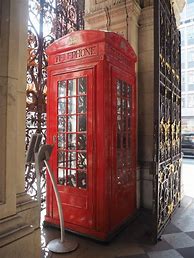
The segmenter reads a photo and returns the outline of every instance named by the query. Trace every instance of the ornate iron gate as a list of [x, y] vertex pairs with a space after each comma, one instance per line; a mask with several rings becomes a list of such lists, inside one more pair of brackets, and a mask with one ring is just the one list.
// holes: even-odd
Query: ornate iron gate
[[[27, 78], [26, 101], [26, 150], [27, 150], [32, 134], [37, 133], [41, 133], [43, 136], [43, 142], [46, 142], [46, 102], [47, 90], [46, 86], [47, 76], [47, 57], [45, 51], [47, 46], [55, 40], [72, 31], [84, 29], [84, 23], [83, 17], [84, 9], [84, 0], [29, 0], [29, 12], [28, 35], [28, 55]], [[26, 186], [26, 190], [32, 197], [37, 198], [37, 194], [35, 170], [34, 166], [30, 166], [26, 168], [25, 178]], [[41, 186], [42, 188], [42, 207], [44, 207], [45, 201], [45, 169], [43, 169], [42, 174]]]
[[154, 231], [154, 240], [157, 241], [172, 215], [175, 209], [180, 202], [181, 186], [181, 76], [180, 53], [180, 33], [177, 28], [173, 7], [170, 2], [170, 0], [158, 0], [154, 2], [154, 35], [155, 75], [154, 83], [155, 97], [155, 160], [154, 189], [153, 195], [154, 201], [154, 216], [155, 220]]

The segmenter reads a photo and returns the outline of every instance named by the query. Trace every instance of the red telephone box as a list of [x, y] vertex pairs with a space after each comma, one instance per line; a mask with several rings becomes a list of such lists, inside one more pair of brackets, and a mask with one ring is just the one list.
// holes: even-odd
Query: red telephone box
[[[127, 41], [116, 33], [99, 31], [77, 31], [69, 34], [51, 44], [47, 49], [48, 59], [48, 87], [47, 128], [48, 144], [52, 143], [55, 136], [57, 140], [50, 162], [56, 178], [62, 202], [66, 228], [73, 231], [101, 240], [108, 240], [136, 212], [136, 102], [135, 69], [136, 55]], [[46, 224], [59, 225], [59, 219], [57, 206], [50, 180], [47, 179], [47, 213], [45, 218]]]

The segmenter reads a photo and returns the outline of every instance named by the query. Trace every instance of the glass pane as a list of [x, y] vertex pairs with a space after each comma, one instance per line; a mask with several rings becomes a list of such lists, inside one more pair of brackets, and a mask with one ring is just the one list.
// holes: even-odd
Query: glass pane
[[58, 99], [58, 115], [61, 115], [66, 113], [66, 99], [64, 98], [60, 98], [62, 99]]
[[86, 113], [86, 104], [87, 106], [86, 101], [86, 96], [80, 96], [78, 99], [78, 112], [81, 113]]
[[76, 115], [72, 116], [68, 116], [68, 132], [76, 132]]
[[131, 86], [129, 85], [127, 85], [127, 94], [128, 96], [127, 97], [129, 98], [131, 94]]
[[78, 187], [84, 189], [86, 189], [87, 184], [86, 177], [86, 173], [81, 171], [79, 171], [77, 172], [78, 180]]
[[68, 98], [68, 114], [75, 114], [76, 112], [76, 97], [70, 97], [72, 98]]
[[67, 175], [67, 184], [72, 187], [76, 187], [76, 170], [68, 170]]
[[58, 97], [62, 97], [66, 96], [66, 81], [62, 81], [58, 82]]
[[73, 150], [77, 149], [76, 148], [76, 134], [68, 134], [68, 149]]
[[76, 152], [68, 152], [68, 168], [76, 168]]
[[126, 97], [127, 93], [127, 85], [124, 81], [123, 83], [122, 88], [122, 93], [123, 97]]
[[120, 132], [121, 132], [122, 128], [122, 124], [121, 115], [118, 114], [117, 117], [117, 131]]
[[121, 114], [121, 105], [122, 99], [117, 97], [117, 113]]
[[58, 168], [58, 183], [62, 185], [66, 184], [65, 183], [65, 170], [61, 168]]
[[117, 95], [120, 96], [121, 94], [121, 88], [122, 90], [121, 81], [119, 79], [117, 82]]
[[66, 131], [66, 117], [62, 116], [58, 116], [58, 130], [61, 131]]
[[58, 148], [65, 148], [66, 139], [65, 138], [65, 134], [59, 134], [58, 137]]
[[72, 79], [74, 80], [68, 80], [68, 96], [75, 96], [76, 94], [76, 79]]
[[86, 131], [86, 115], [81, 115], [79, 116], [78, 117], [78, 131], [80, 132], [83, 131], [81, 132]]
[[86, 134], [78, 134], [77, 137], [78, 138], [77, 141], [77, 149], [80, 150], [86, 150]]
[[78, 159], [77, 166], [79, 169], [86, 169], [87, 165], [87, 155], [84, 151], [84, 153], [80, 153], [79, 151], [78, 155]]
[[59, 152], [58, 155], [58, 167], [65, 167], [65, 157], [66, 153], [64, 152]]
[[[127, 108], [127, 100], [126, 99], [122, 99], [122, 114], [126, 114]], [[123, 118], [125, 118], [124, 116]]]
[[130, 99], [127, 99], [127, 111], [129, 116], [131, 112], [130, 111], [131, 108], [130, 103]]
[[78, 79], [78, 83], [79, 87], [78, 86], [79, 92], [79, 94], [86, 94], [86, 79], [87, 78], [83, 77]]

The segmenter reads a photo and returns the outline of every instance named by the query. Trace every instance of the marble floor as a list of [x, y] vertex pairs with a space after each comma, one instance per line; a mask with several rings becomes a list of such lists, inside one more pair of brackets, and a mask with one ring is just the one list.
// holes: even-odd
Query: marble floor
[[[50, 228], [42, 228], [42, 254], [41, 258], [58, 258], [62, 257], [71, 258], [184, 258], [194, 258], [194, 202], [193, 193], [189, 196], [185, 195], [181, 203], [181, 207], [177, 209], [172, 219], [166, 228], [159, 242], [155, 245], [152, 245], [150, 241], [150, 233], [149, 226], [145, 222], [145, 216], [140, 216], [108, 244], [99, 243], [92, 240], [69, 233], [65, 233], [67, 238], [75, 240], [80, 244], [76, 251], [68, 254], [56, 254], [48, 251], [46, 244], [51, 240], [60, 237], [60, 232], [58, 229]], [[192, 172], [194, 175], [194, 165], [192, 168]], [[189, 187], [189, 193], [192, 191]]]

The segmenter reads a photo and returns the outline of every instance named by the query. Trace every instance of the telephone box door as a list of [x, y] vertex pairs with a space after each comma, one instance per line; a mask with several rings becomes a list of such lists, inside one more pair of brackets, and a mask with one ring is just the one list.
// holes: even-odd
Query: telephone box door
[[[95, 224], [94, 218], [93, 193], [94, 189], [93, 174], [93, 137], [92, 139], [94, 118], [93, 117], [93, 93], [92, 70], [86, 70], [84, 71], [55, 75], [52, 80], [55, 86], [54, 89], [53, 94], [49, 94], [51, 106], [49, 106], [52, 117], [52, 121], [50, 121], [50, 128], [48, 136], [50, 140], [55, 136], [57, 136], [57, 143], [52, 156], [52, 167], [56, 174], [55, 174], [61, 198], [65, 220], [66, 223], [71, 223], [89, 228], [93, 228]], [[56, 201], [54, 197], [51, 201], [53, 207], [52, 214], [54, 220], [59, 220]]]
[[112, 128], [113, 136], [113, 161], [112, 179], [113, 177], [112, 184], [112, 219], [111, 224], [113, 228], [120, 222], [128, 219], [129, 214], [132, 214], [136, 207], [136, 186], [135, 188], [136, 180], [136, 166], [135, 162], [136, 158], [135, 137], [136, 131], [135, 112], [135, 90], [134, 86], [135, 82], [135, 76], [128, 75], [120, 70], [116, 70], [112, 72], [113, 81], [112, 82], [112, 112], [113, 130]]

